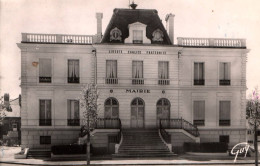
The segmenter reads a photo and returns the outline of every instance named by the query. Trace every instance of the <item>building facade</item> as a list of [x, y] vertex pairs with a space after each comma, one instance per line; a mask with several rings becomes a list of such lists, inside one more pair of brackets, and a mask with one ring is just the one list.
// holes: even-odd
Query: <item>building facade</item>
[[91, 140], [94, 148], [107, 149], [112, 138], [120, 131], [119, 122], [122, 130], [141, 130], [158, 129], [163, 128], [169, 134], [171, 147], [176, 148], [182, 147], [184, 142], [227, 142], [230, 146], [246, 140], [246, 120], [245, 116], [246, 100], [246, 59], [248, 51], [246, 47], [245, 39], [195, 38], [177, 38], [177, 45], [174, 44], [174, 15], [169, 13], [166, 17], [166, 29], [163, 25], [156, 10], [140, 9], [115, 9], [104, 35], [102, 35], [102, 13], [97, 13], [97, 34], [92, 36], [80, 35], [36, 34], [22, 33], [22, 42], [17, 45], [21, 49], [22, 63], [21, 83], [22, 91], [22, 146], [32, 148], [48, 148], [52, 145], [77, 143], [79, 137], [80, 127], [82, 123], [82, 110], [78, 101], [82, 87], [87, 84], [92, 83], [97, 85], [100, 93], [98, 101], [99, 105], [99, 115], [98, 128]]

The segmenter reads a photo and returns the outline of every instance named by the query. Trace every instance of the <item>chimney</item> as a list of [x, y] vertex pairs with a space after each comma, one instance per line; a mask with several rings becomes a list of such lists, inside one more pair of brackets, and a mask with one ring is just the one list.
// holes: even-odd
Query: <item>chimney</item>
[[102, 23], [103, 13], [96, 13], [97, 25], [97, 31], [96, 38], [97, 36], [96, 42], [99, 43], [101, 42], [102, 34]]
[[11, 112], [12, 110], [10, 106], [10, 99], [9, 94], [5, 93], [4, 96], [4, 106], [8, 112]]
[[169, 14], [167, 14], [165, 19], [166, 23], [166, 29], [170, 39], [173, 45], [174, 43], [174, 17], [175, 15], [171, 13]]

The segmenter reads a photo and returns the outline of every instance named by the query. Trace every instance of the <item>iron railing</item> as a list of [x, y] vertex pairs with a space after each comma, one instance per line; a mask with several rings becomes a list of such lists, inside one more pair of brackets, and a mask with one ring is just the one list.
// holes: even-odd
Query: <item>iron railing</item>
[[219, 120], [219, 126], [230, 126], [230, 120]]
[[166, 132], [165, 129], [162, 128], [161, 121], [160, 122], [160, 126], [159, 124], [160, 128], [160, 133], [164, 141], [169, 144], [171, 143], [171, 135]]
[[80, 119], [67, 119], [68, 123], [68, 126], [79, 126], [80, 124]]
[[39, 77], [39, 82], [42, 83], [51, 83], [51, 77]]
[[52, 119], [39, 119], [39, 125], [42, 126], [51, 126], [52, 125], [51, 121], [52, 123]]
[[182, 119], [160, 119], [160, 128], [163, 129], [182, 129], [194, 136], [197, 137], [199, 136], [199, 132], [197, 126], [196, 126], [185, 120], [181, 118]]
[[203, 79], [199, 80], [194, 80], [194, 85], [205, 85], [205, 80]]
[[222, 85], [230, 85], [230, 80], [219, 80], [219, 84]]

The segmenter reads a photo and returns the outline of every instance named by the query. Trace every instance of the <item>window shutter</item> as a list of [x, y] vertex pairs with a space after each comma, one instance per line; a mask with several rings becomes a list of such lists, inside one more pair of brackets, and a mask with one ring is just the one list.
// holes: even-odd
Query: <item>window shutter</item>
[[219, 108], [220, 109], [219, 118], [221, 120], [230, 120], [230, 109], [231, 109], [230, 105], [230, 101], [220, 101]]
[[194, 101], [194, 106], [193, 104], [194, 109], [193, 107], [194, 113], [194, 118], [192, 119], [197, 120], [205, 120], [205, 101]]
[[75, 100], [74, 103], [74, 119], [79, 119], [79, 101]]
[[51, 77], [52, 73], [51, 75], [51, 68], [52, 70], [51, 63], [51, 59], [39, 59], [39, 76], [42, 77]]
[[46, 100], [46, 119], [51, 119], [51, 100]]
[[71, 119], [71, 100], [67, 100], [67, 119]]

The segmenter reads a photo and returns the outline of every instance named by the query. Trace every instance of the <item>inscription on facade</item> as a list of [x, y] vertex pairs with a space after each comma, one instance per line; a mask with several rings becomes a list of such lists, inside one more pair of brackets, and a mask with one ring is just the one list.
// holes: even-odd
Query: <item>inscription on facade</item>
[[128, 51], [128, 54], [141, 54], [141, 51]]
[[146, 89], [126, 89], [126, 93], [150, 93], [150, 90]]
[[114, 54], [121, 54], [122, 52], [122, 50], [109, 50], [109, 53]]
[[166, 53], [166, 51], [146, 51], [146, 54], [154, 54], [163, 55], [161, 54], [165, 55]]

